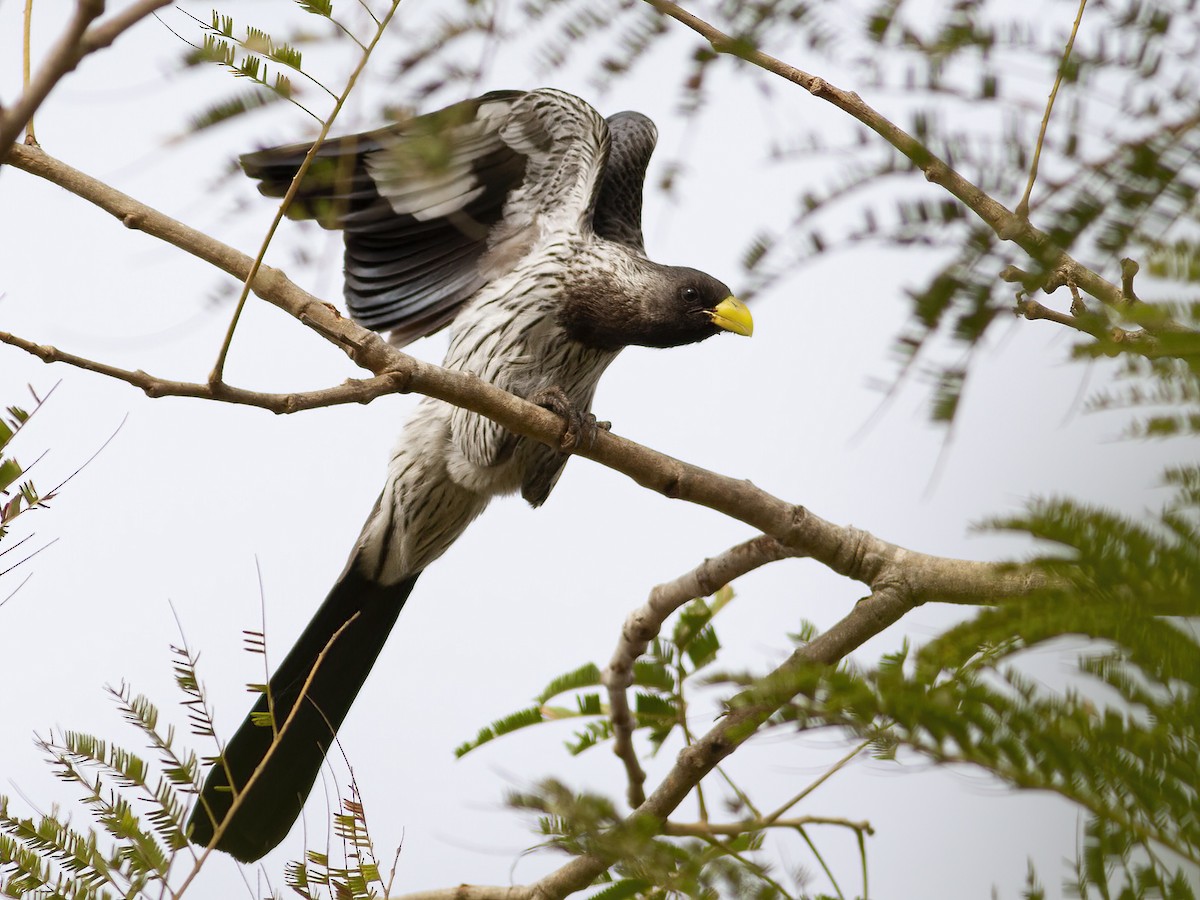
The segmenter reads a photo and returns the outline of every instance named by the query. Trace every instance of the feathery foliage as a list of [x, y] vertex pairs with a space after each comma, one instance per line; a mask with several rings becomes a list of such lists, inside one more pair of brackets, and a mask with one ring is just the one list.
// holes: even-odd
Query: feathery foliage
[[772, 867], [752, 858], [762, 845], [761, 835], [745, 834], [728, 840], [676, 839], [659, 836], [657, 823], [649, 818], [625, 818], [608, 799], [595, 794], [575, 793], [559, 782], [546, 779], [530, 791], [510, 793], [508, 803], [516, 809], [535, 815], [536, 826], [547, 846], [573, 856], [592, 854], [615, 861], [611, 883], [593, 896], [609, 898], [735, 897], [772, 898], [792, 896], [780, 883]]
[[351, 797], [342, 799], [342, 809], [333, 818], [334, 837], [342, 842], [345, 864], [340, 866], [332, 864], [328, 854], [309, 850], [304, 861], [291, 861], [286, 867], [284, 877], [286, 886], [307, 900], [315, 900], [322, 895], [321, 889], [339, 900], [362, 900], [390, 894], [390, 885], [384, 881], [367, 828], [365, 812], [356, 787], [351, 785]]
[[179, 791], [191, 792], [197, 788], [199, 767], [194, 754], [177, 748], [173, 729], [160, 730], [157, 707], [124, 686], [109, 690], [124, 718], [137, 729], [158, 756], [162, 771], [158, 776], [144, 757], [92, 735], [68, 730], [37, 739], [38, 745], [48, 756], [58, 778], [81, 788], [81, 800], [99, 827], [77, 828], [56, 809], [36, 820], [10, 814], [8, 798], [0, 796], [0, 891], [10, 897], [36, 893], [75, 898], [155, 896], [167, 885], [175, 853], [189, 848], [183, 829], [187, 810]]
[[[45, 506], [53, 497], [53, 493], [41, 497], [30, 479], [21, 480], [26, 473], [25, 469], [11, 453], [11, 444], [45, 401], [30, 388], [34, 404], [32, 413], [16, 405], [6, 407], [0, 418], [0, 540], [6, 537], [13, 522], [23, 513], [36, 508]], [[0, 574], [14, 567], [10, 565], [0, 570]]]
[[[677, 616], [671, 638], [656, 638], [649, 654], [638, 660], [634, 668], [634, 685], [642, 689], [635, 694], [635, 717], [638, 729], [645, 729], [656, 750], [678, 728], [684, 727], [687, 707], [683, 685], [713, 661], [720, 647], [719, 640], [711, 625], [712, 618], [733, 599], [733, 591], [727, 586], [716, 593], [711, 601], [696, 599]], [[553, 679], [536, 697], [536, 705], [516, 711], [480, 729], [475, 738], [460, 745], [454, 752], [460, 757], [497, 738], [534, 725], [580, 718], [590, 719], [567, 741], [567, 747], [574, 756], [613, 737], [608, 707], [597, 692], [585, 690], [601, 686], [601, 671], [595, 663], [589, 663]], [[550, 706], [550, 701], [565, 694], [573, 694], [574, 707]]]

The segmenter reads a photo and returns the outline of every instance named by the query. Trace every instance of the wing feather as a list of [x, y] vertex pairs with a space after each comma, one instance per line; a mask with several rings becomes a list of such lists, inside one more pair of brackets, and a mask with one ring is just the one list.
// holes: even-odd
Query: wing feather
[[647, 169], [657, 141], [657, 129], [649, 118], [639, 113], [627, 111], [608, 117], [607, 122], [611, 137], [611, 150], [595, 205], [593, 228], [598, 236], [622, 244], [645, 257], [642, 227], [643, 188]]
[[[547, 233], [590, 229], [609, 151], [609, 126], [589, 104], [567, 93], [546, 89], [531, 92], [497, 91], [388, 128], [324, 142], [299, 189], [287, 214], [345, 231], [345, 296], [352, 317], [369, 328], [391, 332], [392, 341], [401, 345], [440, 328], [453, 319], [464, 302], [488, 282], [506, 273]], [[311, 144], [297, 144], [242, 156], [242, 165], [266, 196], [284, 197]]]

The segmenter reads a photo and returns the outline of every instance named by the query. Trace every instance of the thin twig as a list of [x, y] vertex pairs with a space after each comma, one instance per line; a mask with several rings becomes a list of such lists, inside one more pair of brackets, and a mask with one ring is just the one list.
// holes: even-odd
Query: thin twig
[[262, 265], [266, 252], [275, 234], [329, 131], [356, 84], [372, 53], [398, 8], [402, 0], [393, 0], [390, 8], [378, 25], [376, 32], [369, 44], [364, 48], [358, 63], [349, 77], [343, 90], [292, 180], [288, 190], [278, 208], [243, 284], [235, 309], [209, 379], [210, 384], [218, 385], [222, 382], [225, 363], [237, 325], [249, 296], [254, 279]]
[[[25, 0], [23, 23], [23, 54], [22, 77], [22, 92], [28, 93], [31, 80], [31, 27], [33, 0]], [[36, 145], [37, 141], [35, 133], [33, 114], [30, 113], [25, 129], [25, 143]]]
[[1014, 210], [1015, 214], [1024, 219], [1028, 219], [1031, 195], [1037, 176], [1040, 157], [1053, 106], [1064, 75], [1087, 1], [1080, 0], [1079, 9], [1061, 59], [1053, 86], [1047, 101], [1032, 159], [1028, 181], [1024, 194]]
[[810, 825], [829, 825], [848, 828], [871, 836], [875, 831], [868, 821], [856, 821], [840, 817], [804, 816], [787, 819], [756, 820], [728, 823], [714, 823], [708, 822], [684, 823], [664, 822], [662, 833], [671, 836], [694, 837], [723, 836], [736, 837], [744, 834], [758, 832], [772, 828], [782, 828], [795, 829]]
[[815, 858], [834, 888], [839, 900], [845, 900], [845, 896], [832, 870], [809, 836], [805, 828], [801, 826], [796, 828], [797, 833], [808, 846], [810, 851]]
[[8, 595], [0, 599], [0, 609], [11, 600], [24, 586], [32, 577], [33, 573], [29, 573]]
[[47, 363], [60, 362], [125, 382], [141, 389], [148, 397], [157, 398], [170, 396], [196, 398], [259, 407], [278, 414], [289, 414], [312, 409], [351, 403], [365, 404], [378, 397], [406, 391], [405, 380], [401, 374], [386, 374], [367, 379], [350, 379], [338, 386], [305, 392], [285, 393], [267, 393], [251, 391], [225, 384], [183, 382], [159, 378], [140, 370], [130, 371], [68, 353], [50, 345], [42, 345], [0, 330], [0, 342], [20, 348]]
[[871, 741], [863, 741], [842, 757], [806, 787], [767, 816], [762, 817], [762, 821], [768, 824], [775, 823], [789, 810], [799, 803], [835, 774], [848, 764], [870, 745]]
[[[0, 577], [2, 577], [28, 562], [36, 556], [57, 542], [60, 538], [55, 538], [48, 543], [32, 551], [28, 556], [24, 557], [17, 562], [0, 571]], [[25, 583], [23, 582], [18, 588], [18, 589]], [[17, 544], [23, 543], [25, 539]], [[27, 539], [34, 535], [29, 535]], [[5, 598], [6, 603], [8, 598]]]
[[0, 164], [7, 162], [17, 137], [58, 82], [70, 72], [89, 54], [108, 46], [124, 31], [159, 8], [167, 5], [175, 0], [143, 0], [128, 7], [96, 26], [89, 27], [104, 11], [104, 0], [78, 0], [74, 14], [58, 40], [51, 49], [39, 70], [30, 80], [15, 103], [0, 112]]
[[[31, 119], [35, 112], [58, 81], [77, 66], [84, 54], [81, 50], [82, 38], [88, 27], [104, 10], [104, 0], [77, 0], [74, 13], [35, 77], [26, 81], [22, 94], [12, 106], [0, 113], [0, 164], [4, 161], [7, 148]], [[26, 61], [29, 57], [28, 28], [26, 34]], [[26, 6], [26, 24], [30, 21], [31, 9]]]

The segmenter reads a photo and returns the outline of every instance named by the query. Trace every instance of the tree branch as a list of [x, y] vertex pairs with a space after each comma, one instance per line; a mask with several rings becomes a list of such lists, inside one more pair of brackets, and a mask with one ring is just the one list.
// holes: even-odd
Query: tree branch
[[405, 391], [402, 377], [392, 372], [367, 379], [349, 379], [341, 385], [307, 392], [277, 393], [256, 392], [231, 386], [223, 382], [192, 383], [159, 378], [140, 370], [130, 371], [65, 352], [53, 346], [39, 344], [0, 330], [0, 342], [20, 348], [47, 363], [60, 362], [125, 382], [141, 389], [148, 397], [158, 398], [170, 396], [196, 398], [258, 407], [280, 414], [289, 414], [312, 409], [350, 403], [365, 404], [380, 396]]
[[108, 46], [124, 31], [159, 8], [169, 5], [174, 0], [141, 0], [97, 26], [89, 28], [92, 22], [104, 13], [105, 0], [77, 0], [75, 13], [34, 77], [17, 101], [6, 110], [0, 108], [0, 166], [6, 162], [10, 151], [19, 134], [58, 82], [77, 67], [84, 57], [91, 53]]
[[840, 89], [821, 78], [803, 71], [730, 36], [669, 0], [643, 0], [662, 14], [678, 21], [704, 38], [717, 53], [733, 55], [802, 87], [814, 96], [831, 103], [876, 133], [898, 150], [923, 172], [927, 180], [940, 186], [968, 207], [1003, 240], [1014, 242], [1048, 271], [1060, 272], [1064, 281], [1069, 280], [1105, 304], [1119, 309], [1125, 304], [1121, 289], [1074, 259], [1045, 233], [1006, 207], [960, 174], [916, 139], [863, 101], [857, 93]]
[[[778, 708], [791, 699], [796, 674], [814, 665], [832, 665], [856, 648], [894, 623], [913, 607], [898, 589], [883, 588], [858, 603], [849, 614], [825, 632], [798, 650], [763, 681], [773, 687], [757, 695], [754, 703], [738, 703], [746, 694], [735, 696], [730, 703], [730, 712], [709, 732], [679, 754], [675, 765], [652, 795], [632, 813], [629, 818], [658, 820], [662, 824], [701, 780], [761, 727]], [[531, 897], [537, 900], [557, 900], [587, 887], [608, 868], [611, 862], [594, 854], [585, 854], [574, 859], [532, 885]]]
[[634, 663], [646, 650], [649, 644], [660, 632], [663, 623], [675, 611], [695, 598], [709, 596], [738, 577], [763, 565], [792, 555], [789, 550], [770, 537], [760, 536], [724, 552], [718, 557], [707, 559], [696, 568], [671, 582], [653, 587], [646, 603], [628, 616], [612, 659], [602, 674], [601, 681], [608, 691], [610, 712], [614, 733], [613, 752], [623, 761], [627, 778], [627, 796], [630, 806], [636, 808], [645, 801], [644, 784], [646, 776], [638, 761], [632, 738], [636, 724], [629, 705], [627, 691], [632, 684]]

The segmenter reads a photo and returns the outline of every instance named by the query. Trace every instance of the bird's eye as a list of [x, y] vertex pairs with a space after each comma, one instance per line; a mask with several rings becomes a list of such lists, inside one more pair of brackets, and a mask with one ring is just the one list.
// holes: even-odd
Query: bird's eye
[[700, 298], [700, 293], [698, 289], [694, 287], [684, 287], [681, 291], [681, 297], [685, 302], [692, 303], [697, 302]]

